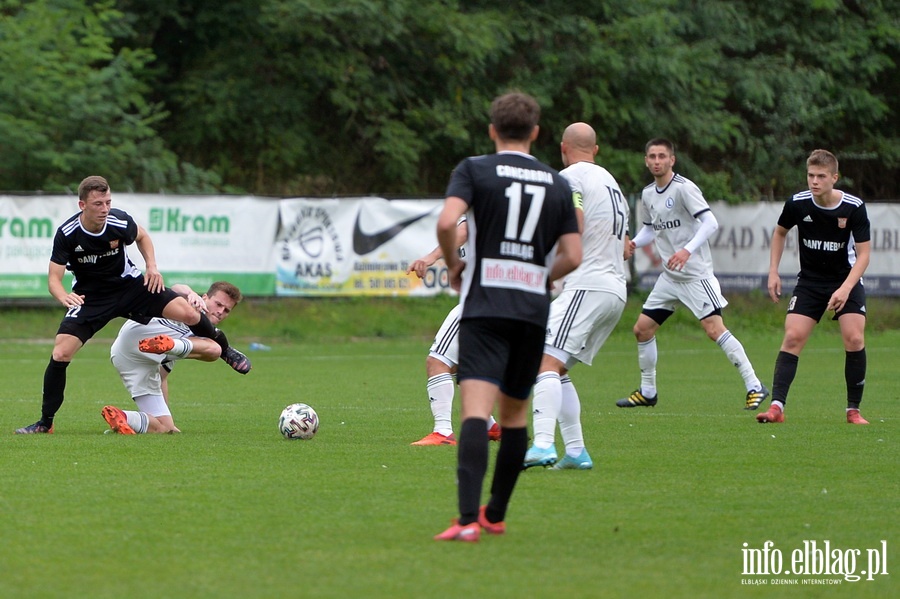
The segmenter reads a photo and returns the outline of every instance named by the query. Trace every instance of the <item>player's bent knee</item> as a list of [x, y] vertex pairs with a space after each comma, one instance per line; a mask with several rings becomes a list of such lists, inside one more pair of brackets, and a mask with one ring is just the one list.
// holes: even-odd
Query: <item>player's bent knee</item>
[[789, 330], [784, 337], [781, 349], [790, 353], [797, 354], [804, 347], [807, 340], [807, 336], [794, 334], [793, 335]]
[[845, 350], [853, 352], [862, 350], [865, 346], [864, 336], [854, 336], [846, 339], [846, 336], [843, 341], [844, 343]]

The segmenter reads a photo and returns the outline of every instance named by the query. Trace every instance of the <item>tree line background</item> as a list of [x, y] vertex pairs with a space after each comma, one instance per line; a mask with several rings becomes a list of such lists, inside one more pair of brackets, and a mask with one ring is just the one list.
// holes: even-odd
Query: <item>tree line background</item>
[[710, 200], [748, 201], [783, 198], [805, 186], [805, 157], [816, 147], [831, 149], [841, 161], [842, 187], [868, 200], [900, 198], [900, 0], [506, 0], [32, 0], [0, 0], [0, 189], [11, 191], [72, 191], [86, 174], [106, 175], [115, 190], [157, 193], [246, 193], [277, 196], [363, 194], [419, 196], [442, 194], [452, 168], [462, 157], [494, 150], [487, 136], [487, 108], [496, 94], [515, 89], [534, 95], [542, 106], [541, 134], [532, 152], [559, 169], [558, 140], [567, 123], [584, 120], [598, 130], [599, 161], [615, 175], [626, 193], [636, 193], [650, 180], [643, 164], [643, 143], [657, 135], [676, 142], [679, 172], [697, 181]]

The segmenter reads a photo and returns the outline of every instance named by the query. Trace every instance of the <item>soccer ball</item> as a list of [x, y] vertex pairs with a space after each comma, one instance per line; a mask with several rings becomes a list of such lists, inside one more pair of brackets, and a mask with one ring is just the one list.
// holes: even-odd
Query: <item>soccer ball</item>
[[290, 440], [299, 439], [308, 440], [313, 438], [317, 431], [319, 426], [319, 419], [315, 410], [307, 404], [301, 403], [294, 403], [285, 407], [280, 416], [278, 426], [281, 433], [285, 438]]

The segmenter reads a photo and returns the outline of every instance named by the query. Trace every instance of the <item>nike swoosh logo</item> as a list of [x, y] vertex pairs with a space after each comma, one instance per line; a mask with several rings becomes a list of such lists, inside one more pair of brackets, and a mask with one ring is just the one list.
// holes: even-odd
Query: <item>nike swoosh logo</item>
[[352, 239], [354, 252], [358, 255], [364, 255], [375, 250], [389, 241], [401, 233], [404, 229], [432, 213], [431, 210], [423, 214], [409, 218], [383, 230], [373, 233], [366, 233], [361, 230], [360, 223], [362, 209], [360, 209], [355, 222]]

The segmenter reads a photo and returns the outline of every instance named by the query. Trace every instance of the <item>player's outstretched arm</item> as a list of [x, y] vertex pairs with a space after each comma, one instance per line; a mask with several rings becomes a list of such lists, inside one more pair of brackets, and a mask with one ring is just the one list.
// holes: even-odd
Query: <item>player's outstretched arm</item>
[[[443, 252], [439, 244], [430, 252], [424, 256], [412, 262], [406, 272], [407, 275], [413, 272], [420, 278], [424, 278], [427, 268], [434, 264], [439, 259], [443, 257]], [[457, 226], [457, 247], [463, 246], [466, 242], [468, 237], [466, 219], [461, 219]]]
[[420, 278], [424, 278], [427, 269], [443, 255], [439, 245], [436, 248], [424, 256], [413, 261], [406, 270], [407, 275], [413, 272]]

